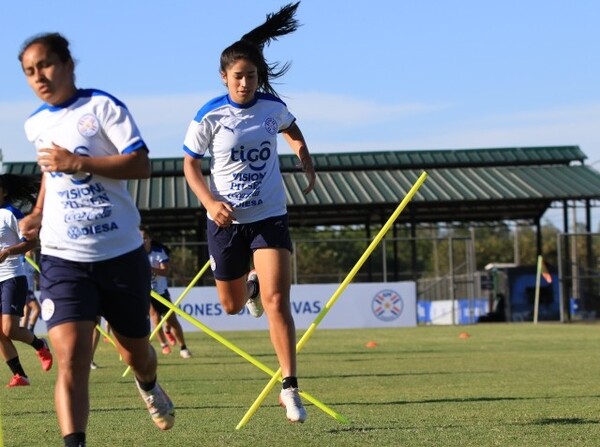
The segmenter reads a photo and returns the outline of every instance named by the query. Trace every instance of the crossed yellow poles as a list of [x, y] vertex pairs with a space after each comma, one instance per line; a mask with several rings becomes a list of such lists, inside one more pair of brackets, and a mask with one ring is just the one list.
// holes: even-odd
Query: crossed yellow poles
[[[188, 286], [173, 304], [153, 291], [151, 296], [169, 308], [169, 312], [164, 316], [151, 334], [150, 339], [155, 336], [169, 316], [174, 312], [222, 344], [248, 361], [271, 377], [270, 380], [235, 428], [240, 429], [244, 427], [252, 416], [258, 409], [266, 397], [276, 384], [282, 380], [281, 369], [274, 371], [205, 325], [182, 310], [177, 306], [208, 268], [208, 261]], [[300, 352], [318, 326], [370, 256], [427, 178], [428, 174], [423, 171], [407, 194], [367, 248], [354, 266], [301, 338], [296, 344], [296, 352]], [[349, 423], [348, 419], [304, 391], [300, 391], [302, 397], [341, 423]], [[27, 257], [25, 258], [37, 268], [31, 259]], [[123, 374], [124, 377], [129, 371], [128, 367]], [[102, 328], [98, 324], [97, 329], [102, 332]]]

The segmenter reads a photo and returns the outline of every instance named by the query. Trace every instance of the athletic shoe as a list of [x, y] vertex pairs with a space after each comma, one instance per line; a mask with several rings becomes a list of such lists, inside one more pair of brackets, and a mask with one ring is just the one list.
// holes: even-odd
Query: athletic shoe
[[248, 275], [248, 282], [252, 282], [254, 285], [254, 292], [248, 299], [246, 303], [246, 307], [251, 315], [256, 318], [261, 317], [264, 311], [261, 300], [260, 295], [259, 283], [257, 274], [255, 270], [251, 270]]
[[192, 355], [189, 349], [182, 349], [180, 352], [180, 356], [185, 359], [188, 359], [192, 357]]
[[37, 350], [36, 353], [41, 363], [43, 371], [48, 371], [51, 369], [53, 362], [53, 357], [50, 351], [46, 340], [42, 338], [41, 340], [44, 345], [41, 349]]
[[7, 387], [30, 386], [30, 383], [27, 377], [22, 376], [18, 374], [15, 374], [6, 386]]
[[136, 384], [140, 394], [145, 402], [148, 410], [154, 422], [159, 429], [166, 430], [172, 428], [175, 422], [175, 414], [174, 405], [164, 390], [163, 390], [157, 382], [155, 386], [151, 391], [143, 391], [136, 379]]
[[93, 360], [90, 365], [90, 369], [93, 370], [99, 369], [98, 368], [98, 366]]
[[163, 355], [164, 354], [167, 355], [171, 353], [171, 348], [166, 344], [161, 346]]
[[300, 398], [298, 388], [290, 388], [281, 390], [279, 397], [279, 404], [286, 409], [286, 416], [290, 422], [299, 422], [303, 423], [307, 419], [307, 414]]
[[177, 343], [175, 338], [172, 334], [171, 332], [164, 332], [165, 335], [167, 339], [169, 344], [172, 346], [176, 345], [176, 343]]

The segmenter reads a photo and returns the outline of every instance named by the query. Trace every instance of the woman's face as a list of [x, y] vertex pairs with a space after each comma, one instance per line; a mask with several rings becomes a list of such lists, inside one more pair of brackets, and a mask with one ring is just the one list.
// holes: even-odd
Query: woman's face
[[228, 67], [226, 71], [221, 73], [223, 81], [227, 87], [231, 100], [239, 104], [245, 104], [251, 102], [254, 98], [258, 85], [258, 78], [257, 67], [251, 62], [244, 59], [240, 59]]
[[76, 90], [74, 83], [74, 65], [72, 61], [62, 62], [56, 54], [50, 51], [46, 45], [37, 43], [28, 47], [23, 53], [21, 62], [23, 71], [29, 85], [37, 96], [43, 101], [52, 105], [57, 105], [67, 100], [73, 96]]

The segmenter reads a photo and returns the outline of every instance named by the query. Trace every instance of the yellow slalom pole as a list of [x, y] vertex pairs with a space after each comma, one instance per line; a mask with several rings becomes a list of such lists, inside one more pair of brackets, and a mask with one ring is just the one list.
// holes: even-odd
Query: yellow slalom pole
[[[235, 345], [213, 330], [177, 307], [152, 290], [152, 296], [160, 302], [171, 309], [180, 316], [190, 323], [197, 327], [208, 335], [246, 360], [270, 376], [272, 376], [277, 373]], [[348, 423], [348, 419], [327, 406], [306, 392], [301, 392], [302, 397], [335, 419], [343, 423]]]
[[[179, 304], [192, 288], [204, 274], [210, 265], [210, 261], [207, 261], [200, 271], [197, 274], [182, 293], [180, 295], [173, 305], [176, 306]], [[152, 340], [158, 332], [158, 331], [162, 330], [163, 323], [172, 315], [173, 311], [172, 307], [167, 313], [160, 321], [149, 336], [149, 340]], [[131, 368], [128, 366], [122, 375], [123, 378], [128, 374]]]
[[39, 267], [31, 257], [25, 255], [24, 258], [25, 256], [26, 261], [30, 263], [38, 273], [40, 273], [40, 269]]
[[[322, 320], [357, 273], [389, 230], [405, 207], [412, 199], [427, 177], [427, 173], [423, 172], [374, 239], [337, 289], [302, 337], [297, 343], [296, 352], [300, 352], [304, 345], [314, 332]], [[236, 427], [237, 430], [243, 427], [257, 410], [272, 389], [278, 381], [282, 380], [280, 367], [268, 383]]]
[[543, 264], [543, 259], [541, 255], [538, 255], [537, 263], [536, 278], [535, 289], [534, 310], [533, 323], [538, 324], [539, 301], [540, 293], [540, 288], [542, 272]]
[[117, 348], [115, 341], [113, 339], [108, 332], [105, 331], [100, 324], [97, 324], [96, 326], [96, 330], [105, 338], [113, 345], [113, 347]]

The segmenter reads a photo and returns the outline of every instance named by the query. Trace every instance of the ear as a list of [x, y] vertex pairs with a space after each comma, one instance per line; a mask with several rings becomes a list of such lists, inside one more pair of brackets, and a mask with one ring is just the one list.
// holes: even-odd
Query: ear
[[227, 73], [225, 71], [221, 71], [220, 73], [221, 75], [222, 81], [226, 86], [227, 84]]

